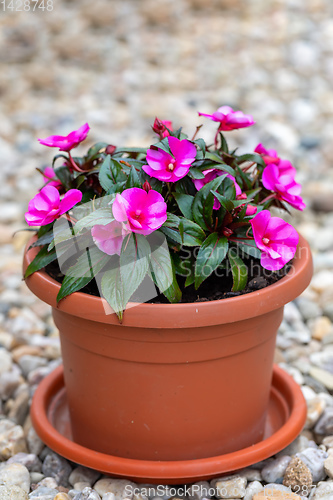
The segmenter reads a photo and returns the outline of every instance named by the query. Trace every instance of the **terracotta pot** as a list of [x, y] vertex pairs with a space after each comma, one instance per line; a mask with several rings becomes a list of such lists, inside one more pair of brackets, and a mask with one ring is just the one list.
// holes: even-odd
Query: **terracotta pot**
[[[262, 437], [271, 384], [276, 334], [282, 318], [284, 305], [298, 296], [309, 284], [312, 274], [311, 252], [306, 241], [301, 237], [292, 270], [283, 279], [268, 287], [245, 295], [217, 301], [182, 304], [141, 304], [125, 311], [123, 324], [119, 324], [115, 314], [105, 315], [102, 299], [78, 292], [55, 304], [60, 285], [43, 271], [35, 273], [26, 280], [28, 287], [41, 299], [52, 306], [54, 319], [60, 333], [66, 387], [74, 441], [88, 448], [115, 456], [148, 460], [185, 460], [216, 456], [242, 449], [260, 441]], [[24, 254], [24, 269], [30, 263], [38, 249], [32, 249]]]

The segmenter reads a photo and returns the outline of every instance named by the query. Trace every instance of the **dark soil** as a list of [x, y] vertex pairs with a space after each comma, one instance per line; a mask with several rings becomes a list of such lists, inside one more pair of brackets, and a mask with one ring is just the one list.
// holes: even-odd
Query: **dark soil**
[[[232, 292], [232, 288], [233, 284], [231, 272], [224, 269], [219, 269], [217, 274], [214, 273], [204, 281], [197, 291], [192, 284], [184, 289], [185, 278], [177, 277], [179, 285], [183, 292], [181, 303], [200, 302], [216, 300], [237, 296], [253, 292], [266, 287], [278, 281], [287, 274], [292, 265], [292, 261], [280, 270], [275, 272], [266, 270], [261, 267], [259, 261], [253, 258], [248, 258], [245, 262], [248, 268], [248, 281], [246, 286], [242, 291], [236, 292]], [[61, 272], [56, 261], [46, 266], [46, 272], [53, 278], [61, 284], [64, 276]], [[87, 286], [80, 290], [81, 292], [96, 296], [100, 296], [95, 278]], [[157, 296], [153, 299], [148, 301], [150, 303], [169, 303], [165, 296], [156, 292]], [[139, 297], [140, 286], [138, 290], [131, 298], [132, 302], [141, 301]]]

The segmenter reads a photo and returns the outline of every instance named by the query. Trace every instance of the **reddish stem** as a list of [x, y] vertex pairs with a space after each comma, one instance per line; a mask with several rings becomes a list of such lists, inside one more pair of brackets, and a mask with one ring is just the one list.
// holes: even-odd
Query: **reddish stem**
[[81, 169], [74, 161], [70, 151], [68, 151], [68, 152], [70, 163], [74, 170], [81, 173], [86, 173], [86, 171]]

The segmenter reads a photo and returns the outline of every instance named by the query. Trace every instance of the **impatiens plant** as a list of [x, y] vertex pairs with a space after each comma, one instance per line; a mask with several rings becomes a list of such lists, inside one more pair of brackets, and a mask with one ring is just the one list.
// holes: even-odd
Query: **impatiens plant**
[[197, 137], [200, 125], [191, 138], [180, 129], [174, 130], [171, 121], [155, 119], [152, 129], [159, 137], [149, 148], [124, 148], [100, 142], [91, 147], [83, 157], [73, 157], [71, 151], [87, 137], [89, 128], [88, 123], [66, 136], [50, 136], [39, 143], [60, 149], [52, 164], [43, 170], [44, 186], [30, 202], [25, 216], [27, 224], [36, 228], [38, 239], [31, 245], [41, 249], [26, 271], [26, 277], [56, 261], [64, 275], [58, 297], [58, 302], [72, 293], [84, 289], [94, 278], [100, 285], [101, 294], [121, 319], [127, 304], [148, 281], [170, 302], [180, 302], [187, 287], [197, 290], [207, 278], [225, 279], [218, 274], [218, 270], [230, 271], [232, 278], [231, 292], [242, 292], [247, 285], [249, 262], [255, 260], [265, 269], [275, 272], [281, 269], [294, 258], [298, 241], [298, 232], [280, 217], [272, 217], [269, 208], [274, 207], [288, 211], [289, 206], [303, 211], [305, 205], [300, 195], [301, 188], [295, 179], [295, 170], [289, 161], [280, 158], [277, 152], [258, 143], [253, 153], [240, 155], [236, 150], [230, 151], [223, 133], [254, 125], [253, 117], [224, 105], [212, 114], [198, 113], [218, 123], [214, 145], [207, 145], [203, 139]]

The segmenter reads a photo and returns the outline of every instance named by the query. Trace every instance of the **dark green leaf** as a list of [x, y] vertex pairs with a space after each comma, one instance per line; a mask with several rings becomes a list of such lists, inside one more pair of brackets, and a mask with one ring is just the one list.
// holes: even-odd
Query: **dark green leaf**
[[40, 270], [52, 262], [57, 259], [57, 254], [55, 250], [48, 252], [47, 247], [43, 247], [38, 253], [34, 259], [29, 265], [25, 273], [25, 278], [26, 278], [35, 272]]
[[248, 272], [247, 267], [242, 260], [237, 254], [237, 250], [234, 246], [228, 251], [228, 256], [230, 264], [233, 277], [233, 284], [232, 291], [235, 292], [240, 291], [244, 289], [247, 283], [248, 276]]
[[202, 228], [197, 224], [192, 221], [185, 218], [181, 218], [179, 225], [179, 231], [181, 238], [183, 246], [200, 246], [205, 239], [206, 235]]
[[202, 171], [197, 168], [193, 167], [191, 167], [188, 173], [189, 177], [191, 177], [193, 179], [204, 179], [205, 177], [205, 176], [202, 172]]
[[246, 162], [246, 161], [253, 162], [259, 165], [263, 168], [265, 168], [266, 165], [261, 155], [254, 153], [249, 153], [251, 154], [246, 154], [239, 156], [236, 157], [238, 165], [239, 164]]
[[149, 268], [149, 262], [151, 250], [148, 242], [145, 236], [138, 234], [134, 235], [133, 233], [124, 239], [120, 256], [120, 272], [123, 285], [123, 296], [125, 307], [133, 294], [142, 282], [146, 275]]
[[162, 227], [177, 228], [179, 227], [180, 218], [177, 216], [169, 212], [167, 212], [167, 219], [164, 223]]
[[[234, 205], [233, 201], [232, 201], [228, 199], [224, 196], [215, 191], [211, 191], [223, 207], [229, 212], [230, 212], [234, 209], [235, 205]], [[244, 202], [245, 201], [241, 202], [244, 203]]]
[[225, 236], [221, 237], [216, 233], [211, 233], [203, 243], [200, 248], [197, 257], [195, 267], [195, 287], [197, 290], [200, 285], [218, 266], [224, 259], [228, 250], [228, 240]]
[[[169, 252], [167, 253], [166, 248], [161, 247], [161, 249], [153, 252], [151, 258], [151, 264], [152, 278], [155, 283], [165, 296], [171, 303], [178, 303], [181, 299], [182, 293], [177, 282], [173, 260]], [[170, 285], [166, 288], [167, 283]], [[166, 267], [164, 270], [164, 265]]]
[[192, 211], [195, 222], [201, 226], [204, 230], [211, 229], [212, 225], [212, 216], [214, 201], [214, 196], [211, 191], [215, 191], [226, 177], [222, 175], [208, 183], [199, 190], [194, 198], [192, 206]]
[[67, 166], [62, 166], [55, 168], [55, 174], [56, 176], [64, 186], [68, 189], [71, 187], [71, 174]]
[[247, 255], [253, 257], [259, 260], [261, 256], [261, 252], [256, 245], [255, 241], [253, 240], [249, 240], [243, 239], [245, 240], [237, 240], [237, 244], [239, 248], [240, 249]]
[[198, 146], [202, 152], [203, 153], [203, 157], [205, 156], [206, 150], [206, 145], [205, 141], [201, 138], [194, 140], [194, 143], [198, 145]]
[[215, 163], [225, 164], [224, 160], [217, 154], [212, 152], [206, 152], [205, 158], [210, 160], [214, 162]]
[[78, 259], [75, 264], [70, 267], [66, 272], [62, 285], [57, 296], [57, 302], [58, 302], [67, 296], [75, 292], [80, 290], [85, 286], [103, 269], [110, 257], [106, 254], [102, 252], [96, 247], [86, 248], [86, 250]]
[[171, 155], [172, 154], [169, 145], [168, 138], [166, 137], [157, 143], [153, 144], [154, 147], [161, 149]]
[[75, 224], [74, 229], [75, 234], [77, 234], [83, 230], [83, 229], [87, 229], [96, 225], [97, 224], [106, 225], [114, 220], [112, 212], [111, 207], [101, 208], [96, 210], [92, 212], [88, 215], [82, 218]]
[[86, 161], [91, 161], [98, 157], [105, 149], [108, 145], [108, 143], [102, 142], [98, 142], [90, 148], [89, 149], [85, 158]]
[[133, 165], [131, 168], [131, 170], [125, 185], [125, 189], [127, 189], [135, 187], [141, 188], [141, 184], [137, 173]]
[[227, 142], [223, 134], [220, 132], [219, 134], [221, 142], [221, 147], [220, 145], [221, 149], [226, 153], [229, 154], [229, 150]]
[[192, 219], [192, 205], [194, 198], [193, 196], [181, 193], [173, 193], [173, 195], [182, 214], [188, 219]]
[[114, 311], [117, 315], [120, 322], [122, 322], [124, 309], [125, 311], [126, 303], [124, 302], [123, 291], [123, 284], [121, 279], [120, 268], [121, 267], [117, 266], [115, 268], [107, 270], [103, 274], [101, 282], [101, 287], [103, 296]]

